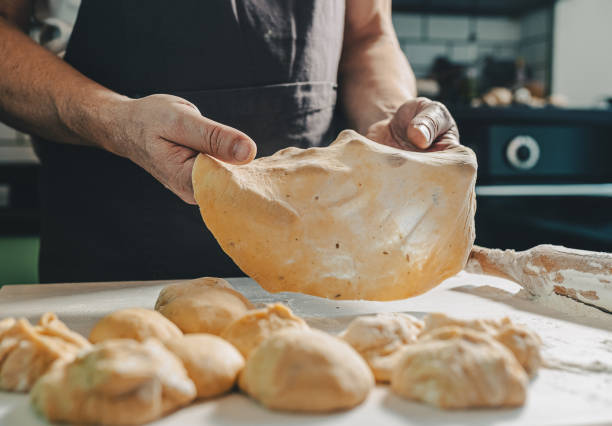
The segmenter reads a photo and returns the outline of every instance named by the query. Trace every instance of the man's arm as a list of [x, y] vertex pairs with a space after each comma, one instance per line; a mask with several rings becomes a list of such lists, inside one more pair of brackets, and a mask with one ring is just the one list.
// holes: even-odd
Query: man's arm
[[256, 148], [253, 141], [240, 131], [202, 117], [196, 107], [184, 99], [167, 95], [156, 95], [134, 100], [118, 94], [89, 79], [66, 63], [35, 43], [24, 32], [32, 10], [32, 0], [0, 0], [0, 105], [0, 120], [20, 130], [59, 142], [99, 147], [134, 161], [187, 202], [195, 203], [191, 186], [191, 169], [196, 155], [200, 152], [208, 153], [222, 160], [237, 163], [249, 162], [255, 155]]
[[391, 16], [391, 0], [347, 0], [343, 51], [340, 66], [340, 89], [341, 99], [350, 126], [372, 139], [388, 145], [409, 149], [440, 149], [445, 146], [458, 143], [458, 134], [455, 123], [447, 109], [441, 104], [425, 98], [416, 98], [416, 84], [414, 74], [400, 47], [393, 26]]
[[340, 71], [340, 78], [342, 101], [351, 126], [361, 133], [366, 134], [369, 127], [375, 122], [392, 117], [395, 112], [405, 102], [416, 97], [416, 84], [414, 74], [399, 45], [391, 20], [391, 0], [383, 0], [365, 1], [361, 0], [347, 0], [346, 11], [344, 41]]

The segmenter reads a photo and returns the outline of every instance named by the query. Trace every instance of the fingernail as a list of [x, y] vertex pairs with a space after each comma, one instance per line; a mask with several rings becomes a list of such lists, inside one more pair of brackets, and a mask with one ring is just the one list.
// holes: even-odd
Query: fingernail
[[429, 143], [430, 141], [430, 132], [428, 128], [424, 125], [416, 125], [415, 128], [424, 136], [425, 140], [425, 142]]
[[241, 162], [246, 161], [250, 157], [251, 149], [251, 144], [246, 141], [240, 141], [235, 143], [233, 147], [233, 156], [235, 160]]

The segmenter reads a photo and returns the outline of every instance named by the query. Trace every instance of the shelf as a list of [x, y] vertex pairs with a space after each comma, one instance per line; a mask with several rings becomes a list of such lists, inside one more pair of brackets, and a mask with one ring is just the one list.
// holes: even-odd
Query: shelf
[[519, 16], [534, 10], [554, 5], [557, 0], [392, 0], [393, 10], [397, 12], [423, 13], [434, 14], [457, 14], [503, 16]]

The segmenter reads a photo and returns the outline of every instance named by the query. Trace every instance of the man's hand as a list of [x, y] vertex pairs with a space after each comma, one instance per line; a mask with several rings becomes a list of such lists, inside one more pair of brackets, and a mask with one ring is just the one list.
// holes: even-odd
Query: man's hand
[[143, 168], [187, 203], [195, 204], [191, 178], [193, 165], [198, 152], [206, 153], [220, 160], [235, 164], [249, 163], [256, 155], [256, 145], [247, 135], [238, 130], [203, 117], [195, 106], [184, 99], [169, 95], [152, 95], [141, 99], [124, 101], [122, 106], [117, 111], [122, 118], [114, 127], [119, 136], [102, 144], [108, 150], [131, 160]]
[[444, 105], [426, 98], [421, 97], [406, 102], [397, 110], [392, 118], [376, 122], [369, 127], [366, 136], [374, 141], [397, 148], [416, 151], [439, 151], [459, 144], [459, 133], [455, 122], [450, 113]]

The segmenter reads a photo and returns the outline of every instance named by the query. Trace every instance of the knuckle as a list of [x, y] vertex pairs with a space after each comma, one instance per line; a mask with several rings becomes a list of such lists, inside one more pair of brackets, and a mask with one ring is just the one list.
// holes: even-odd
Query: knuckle
[[220, 125], [216, 124], [212, 124], [207, 128], [206, 135], [206, 146], [208, 153], [214, 155], [219, 154], [221, 146], [223, 129]]

